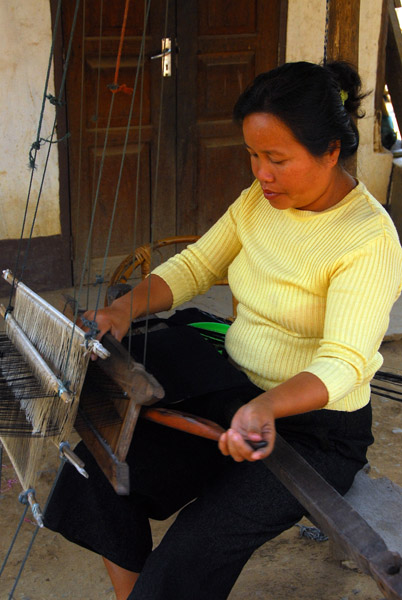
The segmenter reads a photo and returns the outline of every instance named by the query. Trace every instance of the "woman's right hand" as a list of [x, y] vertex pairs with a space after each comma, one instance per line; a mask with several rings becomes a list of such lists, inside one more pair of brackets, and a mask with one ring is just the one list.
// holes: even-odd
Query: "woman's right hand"
[[96, 339], [101, 340], [104, 335], [109, 332], [120, 342], [126, 334], [130, 326], [130, 311], [123, 305], [122, 307], [116, 300], [108, 307], [96, 310], [96, 312], [92, 310], [85, 312], [83, 318], [89, 321], [96, 321], [98, 331]]
[[91, 310], [84, 313], [83, 317], [89, 321], [96, 321], [98, 330], [97, 339], [100, 340], [108, 331], [120, 342], [129, 330], [131, 321], [148, 313], [152, 314], [170, 309], [173, 301], [173, 296], [171, 290], [164, 280], [157, 276], [151, 274], [150, 277], [140, 283], [131, 291], [113, 301], [109, 307], [103, 308], [96, 311]]

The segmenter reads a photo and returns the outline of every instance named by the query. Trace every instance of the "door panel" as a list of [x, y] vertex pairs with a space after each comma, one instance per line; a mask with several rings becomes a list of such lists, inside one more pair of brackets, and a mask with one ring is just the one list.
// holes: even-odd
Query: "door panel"
[[[241, 131], [232, 121], [233, 106], [239, 95], [260, 71], [267, 70], [277, 65], [279, 34], [279, 0], [236, 0], [236, 2], [208, 0], [183, 0], [178, 3], [177, 18], [179, 55], [177, 75], [178, 103], [178, 184], [177, 226], [179, 234], [191, 233], [200, 234], [206, 231], [236, 198], [242, 190], [250, 185], [252, 178], [248, 156], [244, 149]], [[185, 25], [193, 32], [192, 36], [186, 36]]]
[[[140, 131], [140, 116], [139, 86], [135, 100], [109, 253], [108, 271], [137, 245], [174, 234], [202, 234], [252, 180], [248, 156], [244, 149], [241, 131], [232, 121], [232, 108], [239, 94], [258, 72], [277, 65], [279, 30], [279, 0], [168, 0], [168, 22], [165, 29], [166, 0], [152, 0], [147, 31], [144, 67], [142, 126]], [[120, 92], [115, 94], [110, 121], [109, 114], [112, 97], [110, 86], [113, 82], [125, 1], [103, 2], [102, 31], [100, 36], [101, 0], [86, 0], [84, 13], [79, 16], [67, 82], [67, 104], [69, 128], [70, 191], [76, 279], [79, 280], [98, 184], [99, 188], [91, 248], [91, 265], [98, 273], [103, 260], [124, 147], [131, 95]], [[143, 25], [143, 1], [130, 4], [121, 60], [118, 83], [133, 88], [139, 57]], [[150, 60], [151, 56], [160, 52], [165, 30], [177, 45], [177, 53], [172, 53], [172, 77], [161, 78], [161, 60]], [[73, 2], [65, 0], [63, 7], [63, 28], [65, 41], [72, 23]], [[102, 177], [98, 183], [99, 169], [103, 161]], [[136, 209], [137, 172], [139, 197]], [[102, 150], [107, 136], [105, 156]]]
[[[138, 144], [131, 144], [127, 147], [122, 182], [120, 188], [118, 208], [115, 213], [109, 255], [114, 256], [120, 256], [125, 246], [128, 254], [133, 248], [133, 241], [139, 232], [149, 232], [150, 216], [150, 203], [141, 200], [151, 197], [149, 168], [150, 162], [150, 150], [149, 143], [143, 143], [140, 150], [141, 166], [139, 180], [139, 193], [140, 203], [137, 218], [135, 220], [135, 203], [137, 178]], [[112, 205], [108, 183], [116, 181], [116, 174], [120, 169], [122, 150], [121, 145], [115, 145], [108, 150], [104, 160], [103, 172], [94, 223], [94, 233], [92, 244], [92, 256], [97, 257], [102, 257], [105, 249], [105, 245], [109, 224], [112, 218]], [[100, 162], [102, 158], [102, 149], [96, 152], [96, 171], [98, 172]], [[93, 151], [91, 147], [89, 166], [93, 166]], [[144, 238], [139, 233], [138, 244], [143, 243]], [[95, 232], [105, 232], [100, 236]], [[130, 248], [124, 245], [132, 243]], [[136, 232], [134, 228], [136, 220]]]
[[[142, 114], [140, 104], [141, 83], [139, 78], [132, 112], [126, 151], [125, 145], [132, 95], [122, 92], [115, 93], [113, 99], [111, 88], [114, 78], [124, 12], [125, 1], [103, 2], [102, 31], [100, 36], [100, 0], [86, 0], [79, 16], [66, 87], [69, 128], [70, 186], [75, 275], [76, 283], [80, 279], [94, 205], [96, 201], [90, 254], [91, 272], [99, 273], [103, 262], [116, 193], [118, 198], [107, 262], [107, 275], [134, 246], [148, 242], [151, 234], [151, 221], [154, 217], [154, 229], [159, 236], [174, 232], [176, 219], [175, 180], [170, 173], [175, 171], [175, 104], [172, 81], [164, 82], [164, 110], [171, 116], [158, 141], [160, 95], [161, 91], [160, 62], [150, 60], [150, 56], [160, 52], [160, 41], [164, 15], [164, 4], [159, 0], [153, 1], [147, 30], [142, 91], [143, 97]], [[118, 79], [118, 83], [134, 89], [140, 52], [144, 19], [143, 2], [137, 2], [129, 9]], [[68, 39], [73, 17], [73, 3], [68, 0], [63, 3], [63, 20], [64, 38]], [[161, 150], [158, 186], [163, 192], [164, 215], [162, 220], [160, 208], [161, 200], [154, 195], [157, 146], [159, 142]], [[124, 153], [124, 165], [119, 186], [119, 174]], [[137, 171], [139, 195], [136, 203]]]

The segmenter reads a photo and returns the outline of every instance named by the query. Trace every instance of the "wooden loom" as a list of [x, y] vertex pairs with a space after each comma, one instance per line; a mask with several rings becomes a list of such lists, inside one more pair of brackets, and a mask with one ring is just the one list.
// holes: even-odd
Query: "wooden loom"
[[[84, 332], [65, 316], [55, 309], [22, 283], [15, 281], [10, 271], [5, 271], [2, 276], [15, 287], [15, 305], [11, 313], [0, 304], [0, 311], [5, 320], [6, 336], [1, 337], [0, 371], [1, 403], [0, 439], [9, 455], [23, 488], [31, 488], [34, 484], [45, 441], [50, 440], [59, 446], [68, 439], [74, 426], [84, 440], [118, 494], [129, 493], [128, 469], [125, 460], [141, 405], [153, 404], [164, 396], [163, 390], [156, 380], [146, 372], [143, 366], [132, 359], [121, 345], [109, 336], [105, 336], [103, 344], [92, 339], [86, 339]], [[93, 363], [89, 360], [92, 352], [102, 359]], [[78, 465], [83, 473], [83, 466], [78, 459]]]
[[[123, 494], [129, 490], [128, 472], [125, 457], [141, 407], [162, 398], [163, 391], [157, 382], [112, 339], [104, 338], [103, 347], [87, 340], [81, 331], [22, 284], [17, 283], [15, 308], [12, 313], [3, 308], [8, 338], [19, 352], [19, 359], [6, 341], [7, 354], [19, 363], [19, 371], [27, 374], [32, 371], [38, 384], [32, 383], [32, 398], [23, 397], [22, 389], [18, 391], [25, 406], [15, 418], [16, 427], [14, 433], [7, 423], [2, 432], [0, 421], [0, 437], [9, 453], [24, 489], [34, 484], [36, 465], [45, 439], [50, 439], [57, 444], [66, 440], [74, 424], [117, 492]], [[283, 440], [278, 439], [274, 453], [265, 461], [267, 465], [301, 502], [322, 528], [342, 545], [362, 569], [374, 577], [386, 597], [398, 600], [402, 598], [401, 564], [400, 557], [391, 554], [360, 517], [352, 513], [343, 499], [323, 480]], [[201, 425], [191, 417], [177, 420], [173, 411], [144, 408], [143, 415], [156, 421], [199, 434]], [[5, 374], [0, 376], [0, 382], [7, 391], [16, 379], [5, 358], [0, 356], [0, 368]], [[95, 406], [99, 401], [95, 384], [108, 391], [111, 401], [103, 406], [103, 419]], [[222, 430], [205, 422], [205, 436], [216, 440]], [[58, 348], [51, 346], [51, 355], [40, 353], [45, 351], [43, 341], [50, 338], [58, 341]], [[96, 361], [95, 365], [89, 361], [89, 353], [99, 351], [104, 358], [110, 351], [110, 359]], [[67, 355], [72, 366], [67, 374], [64, 368]], [[31, 455], [29, 469], [25, 464], [27, 454]], [[71, 343], [67, 338], [63, 329], [72, 334]], [[9, 273], [5, 275], [11, 284], [13, 276]]]
[[[3, 306], [2, 311], [6, 326], [5, 354], [17, 353], [12, 363], [20, 368], [12, 370], [7, 359], [0, 360], [0, 382], [10, 398], [0, 425], [0, 437], [14, 465], [22, 486], [28, 489], [34, 482], [39, 458], [45, 439], [49, 438], [58, 445], [67, 440], [74, 425], [118, 493], [128, 493], [129, 487], [127, 466], [125, 459], [141, 406], [151, 404], [163, 396], [163, 388], [108, 335], [103, 340], [103, 345], [86, 339], [85, 334], [71, 321], [45, 302], [6, 271], [3, 276], [14, 287], [15, 305], [12, 310]], [[56, 107], [61, 105], [64, 95], [65, 75], [73, 39], [75, 19], [73, 23], [67, 48], [63, 76], [57, 98], [50, 99], [47, 93], [48, 75], [43, 95], [42, 113], [47, 99]], [[120, 91], [118, 80], [120, 61], [125, 33], [125, 23], [130, 0], [126, 0], [114, 80], [111, 89], [110, 115], [116, 93]], [[37, 139], [30, 151], [31, 179], [36, 167], [34, 158], [42, 144], [48, 141], [50, 149], [56, 127], [56, 113], [52, 135], [46, 140], [40, 137], [42, 114], [39, 120]], [[150, 3], [144, 11], [143, 41], [139, 55], [136, 79], [132, 91], [132, 108], [141, 64], [144, 60], [144, 47]], [[28, 379], [16, 389], [16, 382], [23, 368], [31, 383], [32, 397], [25, 397]], [[109, 354], [109, 358], [92, 363], [88, 360], [91, 352], [99, 353], [103, 359]], [[93, 391], [100, 380], [107, 393], [97, 394]], [[21, 400], [21, 409], [10, 419], [11, 409]], [[53, 33], [55, 37], [60, 17], [59, 3]], [[112, 398], [107, 402], [102, 400], [103, 417], [99, 408], [99, 396]], [[99, 191], [99, 184], [93, 202], [93, 213], [96, 208]], [[130, 115], [127, 125], [126, 147], [130, 128]], [[115, 205], [120, 185], [119, 181], [116, 186]], [[201, 428], [207, 437], [215, 434], [205, 433], [205, 423]], [[102, 169], [99, 169], [98, 185], [101, 181]], [[106, 149], [106, 135], [101, 164]], [[75, 17], [80, 3], [76, 2]]]
[[[83, 464], [65, 444], [74, 428], [79, 434], [116, 492], [124, 496], [130, 492], [129, 469], [125, 461], [140, 412], [147, 419], [217, 441], [223, 429], [216, 424], [200, 418], [163, 408], [152, 409], [146, 408], [164, 398], [164, 390], [152, 375], [147, 372], [142, 364], [134, 360], [127, 350], [109, 334], [103, 337], [102, 343], [87, 337], [80, 328], [22, 283], [15, 280], [10, 271], [5, 271], [2, 276], [15, 287], [15, 306], [12, 312], [7, 312], [4, 306], [0, 305], [0, 313], [5, 319], [6, 336], [0, 340], [0, 391], [2, 398], [2, 409], [0, 415], [0, 438], [12, 462], [23, 489], [29, 489], [34, 485], [45, 442], [51, 440], [83, 475], [87, 476]], [[90, 353], [96, 354], [102, 360], [90, 361]]]

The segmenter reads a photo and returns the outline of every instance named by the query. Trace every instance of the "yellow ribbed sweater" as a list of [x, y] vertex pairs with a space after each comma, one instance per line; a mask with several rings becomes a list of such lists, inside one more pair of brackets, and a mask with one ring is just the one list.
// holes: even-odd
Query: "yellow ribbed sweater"
[[303, 370], [315, 374], [327, 387], [329, 399], [326, 409], [353, 411], [367, 405], [370, 395], [370, 380], [383, 361], [378, 349], [388, 326], [390, 309], [400, 293], [402, 284], [402, 251], [394, 225], [385, 210], [360, 183], [339, 203], [323, 212], [314, 212], [295, 209], [277, 210], [263, 197], [259, 182], [254, 182], [200, 240], [152, 271], [165, 280], [172, 290], [175, 307], [210, 288], [215, 281], [228, 275], [231, 290], [239, 302], [237, 318], [226, 335], [226, 347], [230, 356], [258, 387], [268, 390]]

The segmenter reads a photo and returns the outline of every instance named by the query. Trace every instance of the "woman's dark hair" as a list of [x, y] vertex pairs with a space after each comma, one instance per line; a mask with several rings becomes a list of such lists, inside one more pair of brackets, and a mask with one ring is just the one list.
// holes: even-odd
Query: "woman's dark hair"
[[279, 118], [290, 128], [297, 140], [307, 148], [312, 155], [319, 157], [329, 150], [336, 141], [340, 141], [340, 159], [344, 159], [354, 154], [359, 146], [359, 134], [353, 118], [360, 118], [365, 115], [359, 110], [362, 99], [368, 94], [361, 93], [361, 80], [355, 69], [347, 63], [339, 61], [329, 63], [323, 66], [307, 62], [287, 63], [277, 68], [257, 76], [252, 84], [241, 94], [234, 108], [234, 119], [241, 124], [245, 117], [253, 113], [269, 113]]

